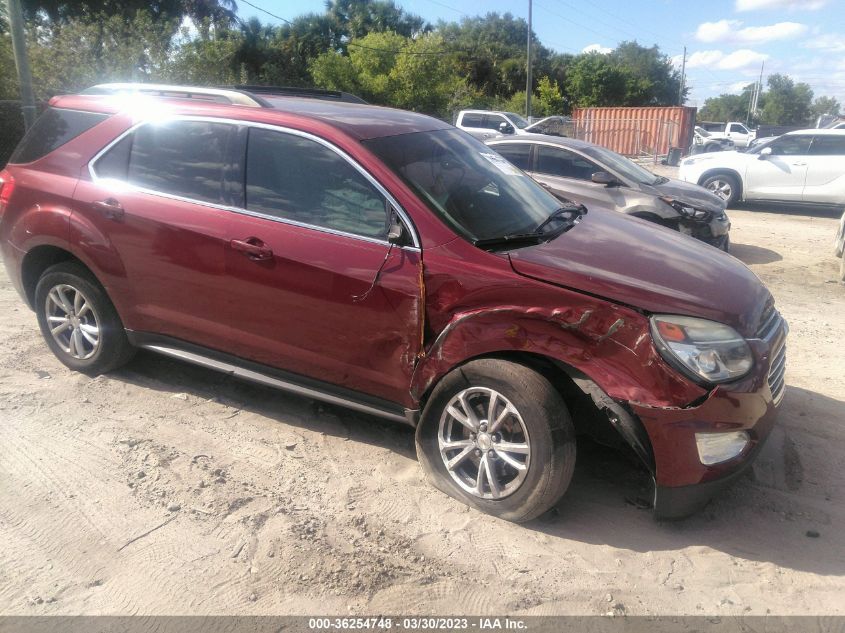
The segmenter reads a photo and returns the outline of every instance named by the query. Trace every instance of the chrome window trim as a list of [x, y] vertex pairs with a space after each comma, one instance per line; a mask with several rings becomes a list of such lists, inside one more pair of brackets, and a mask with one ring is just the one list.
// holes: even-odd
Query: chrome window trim
[[421, 243], [415, 227], [409, 216], [388, 190], [354, 159], [344, 151], [324, 139], [310, 133], [278, 125], [218, 117], [211, 117], [195, 115], [173, 115], [162, 119], [144, 120], [136, 123], [114, 139], [95, 155], [87, 164], [89, 174], [93, 183], [117, 183], [134, 191], [174, 200], [181, 201], [268, 220], [330, 234], [383, 245], [391, 245], [386, 239], [375, 238], [321, 226], [301, 222], [250, 210], [244, 207], [236, 207], [184, 197], [141, 187], [122, 180], [110, 178], [100, 178], [96, 173], [94, 166], [98, 160], [123, 139], [145, 125], [175, 121], [194, 121], [225, 124], [243, 127], [255, 127], [294, 135], [314, 141], [332, 151], [348, 163], [370, 183], [380, 193], [399, 216], [412, 239], [412, 246], [400, 247], [417, 251], [421, 249]]

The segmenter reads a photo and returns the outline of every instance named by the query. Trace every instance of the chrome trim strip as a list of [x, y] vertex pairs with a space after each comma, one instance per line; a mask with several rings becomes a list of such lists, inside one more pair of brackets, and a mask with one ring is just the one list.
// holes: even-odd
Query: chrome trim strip
[[292, 383], [197, 354], [171, 347], [161, 345], [145, 344], [142, 348], [171, 357], [235, 376], [236, 377], [255, 382], [296, 394], [391, 420], [408, 423], [408, 419], [403, 414], [393, 413], [371, 406], [346, 399]]
[[252, 211], [245, 208], [228, 206], [151, 190], [123, 181], [98, 177], [94, 169], [94, 164], [115, 145], [142, 126], [170, 121], [197, 121], [227, 124], [243, 127], [256, 127], [286, 133], [315, 141], [337, 154], [370, 182], [388, 202], [400, 217], [412, 239], [413, 246], [404, 248], [415, 250], [421, 250], [421, 243], [415, 227], [409, 216], [387, 189], [356, 161], [344, 151], [324, 139], [309, 133], [282, 126], [227, 118], [192, 115], [172, 115], [155, 121], [143, 120], [133, 125], [110, 142], [89, 161], [87, 167], [93, 183], [107, 183], [111, 182], [138, 192], [251, 216], [340, 236], [390, 246], [387, 240], [363, 236], [316, 225], [309, 224]]

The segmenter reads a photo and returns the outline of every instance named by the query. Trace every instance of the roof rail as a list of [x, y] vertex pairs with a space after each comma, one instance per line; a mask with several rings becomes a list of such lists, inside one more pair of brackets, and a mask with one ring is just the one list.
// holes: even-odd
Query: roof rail
[[356, 95], [347, 92], [319, 89], [315, 88], [295, 87], [248, 85], [223, 86], [224, 89], [234, 89], [255, 96], [259, 95], [274, 96], [301, 97], [362, 104], [368, 103]]
[[159, 97], [183, 99], [193, 99], [218, 103], [256, 107], [272, 107], [265, 100], [256, 95], [251, 95], [237, 89], [225, 89], [208, 87], [186, 86], [163, 84], [131, 83], [106, 83], [93, 86], [81, 92], [82, 95], [107, 95], [135, 93]]

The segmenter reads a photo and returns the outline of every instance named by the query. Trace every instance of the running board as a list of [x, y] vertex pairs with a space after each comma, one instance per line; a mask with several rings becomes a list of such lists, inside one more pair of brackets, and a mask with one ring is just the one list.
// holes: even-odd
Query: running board
[[[130, 338], [138, 347], [249, 381], [261, 384], [309, 398], [379, 417], [416, 426], [417, 410], [404, 409], [401, 405], [385, 402], [383, 407], [375, 403], [371, 404], [354, 399], [295, 382], [288, 376], [278, 377], [203, 354], [198, 351], [189, 351], [180, 345], [160, 341], [163, 337], [148, 335], [137, 332], [127, 332]], [[273, 368], [267, 368], [274, 373], [278, 373]], [[156, 339], [145, 343], [144, 339]]]

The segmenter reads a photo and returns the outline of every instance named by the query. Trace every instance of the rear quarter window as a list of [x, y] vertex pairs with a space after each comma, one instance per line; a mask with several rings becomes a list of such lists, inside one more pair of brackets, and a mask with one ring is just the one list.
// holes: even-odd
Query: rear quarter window
[[56, 108], [49, 108], [38, 118], [33, 126], [26, 134], [8, 161], [14, 164], [29, 163], [39, 159], [50, 153], [106, 119], [109, 115], [105, 114]]

